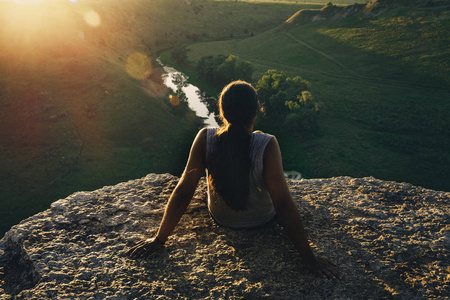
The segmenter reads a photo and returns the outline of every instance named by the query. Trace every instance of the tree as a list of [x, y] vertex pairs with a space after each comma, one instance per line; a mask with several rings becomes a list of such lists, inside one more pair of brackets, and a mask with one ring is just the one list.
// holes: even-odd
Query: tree
[[313, 132], [317, 130], [318, 126], [318, 117], [320, 105], [317, 103], [312, 95], [309, 91], [303, 91], [300, 96], [298, 94], [295, 100], [290, 100], [285, 102], [286, 106], [288, 106], [291, 112], [286, 116], [285, 123], [287, 127], [294, 131], [304, 131]]
[[[287, 77], [284, 72], [272, 69], [267, 71], [261, 78], [258, 82], [256, 86], [261, 102], [262, 102], [266, 112], [266, 117], [267, 117], [273, 120], [279, 120], [284, 114], [285, 106], [285, 102], [290, 95], [288, 94]], [[293, 91], [288, 91], [291, 93]]]
[[213, 56], [209, 55], [210, 56], [203, 56], [197, 63], [196, 67], [196, 71], [203, 77], [210, 80], [216, 81], [217, 75], [217, 70], [218, 66], [222, 64], [227, 58], [226, 56], [222, 55]]
[[251, 62], [247, 61], [239, 61], [235, 69], [235, 75], [237, 79], [243, 80], [249, 82], [253, 81], [252, 80], [252, 77], [254, 70], [253, 64]]
[[251, 82], [254, 69], [252, 64], [248, 61], [241, 61], [238, 56], [237, 56], [231, 54], [227, 57], [223, 55], [211, 56], [203, 56], [197, 63], [196, 67], [196, 71], [203, 77], [214, 82], [219, 85], [222, 86], [230, 82], [231, 81], [239, 79]]
[[187, 59], [188, 53], [191, 50], [189, 49], [188, 49], [186, 45], [182, 44], [179, 44], [171, 51], [170, 56], [171, 60], [177, 64], [181, 64], [181, 65], [185, 63]]
[[237, 56], [230, 54], [224, 62], [220, 64], [217, 68], [216, 77], [217, 82], [221, 85], [224, 85], [234, 80], [236, 80], [235, 72], [236, 66], [236, 62], [240, 59]]
[[284, 72], [276, 70], [268, 70], [261, 78], [256, 85], [260, 100], [263, 104], [265, 112], [263, 123], [269, 127], [281, 128], [283, 126], [288, 126], [293, 132], [302, 131], [314, 132], [317, 128], [318, 121], [319, 105], [312, 95], [307, 89], [310, 87], [310, 83], [297, 76], [293, 78], [287, 77]]

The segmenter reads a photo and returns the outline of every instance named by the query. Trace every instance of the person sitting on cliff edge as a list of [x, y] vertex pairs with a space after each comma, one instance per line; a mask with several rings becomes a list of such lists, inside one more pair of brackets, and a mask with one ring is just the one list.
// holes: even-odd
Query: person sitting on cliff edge
[[302, 222], [299, 211], [293, 200], [283, 173], [281, 153], [277, 140], [274, 136], [253, 130], [257, 115], [260, 109], [257, 93], [249, 83], [242, 81], [233, 81], [222, 90], [219, 100], [220, 117], [223, 124], [220, 128], [204, 128], [199, 131], [192, 145], [187, 164], [178, 184], [171, 195], [155, 239], [143, 239], [127, 251], [131, 258], [136, 259], [150, 254], [162, 248], [189, 205], [200, 179], [206, 170], [208, 189], [208, 208], [211, 216], [218, 224], [234, 228], [248, 228], [263, 225], [275, 217], [293, 243], [307, 267], [314, 273], [323, 277], [342, 278], [335, 264], [325, 258], [316, 257], [311, 250]]

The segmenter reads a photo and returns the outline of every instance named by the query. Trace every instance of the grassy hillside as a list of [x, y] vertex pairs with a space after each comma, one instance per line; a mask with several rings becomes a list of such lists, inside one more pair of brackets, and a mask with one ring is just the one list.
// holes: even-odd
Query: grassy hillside
[[332, 1], [318, 0], [236, 0], [217, 0], [220, 1], [238, 2], [237, 1], [243, 2], [264, 3], [285, 3], [306, 4], [319, 4], [323, 6], [324, 5], [330, 2], [334, 4], [345, 5], [347, 5], [357, 3], [365, 3], [368, 1], [366, 0], [336, 0]]
[[450, 174], [449, 95], [449, 21], [441, 16], [422, 16], [414, 11], [402, 9], [376, 20], [356, 19], [317, 22], [280, 31], [272, 30], [248, 39], [197, 44], [191, 45], [189, 59], [192, 65], [203, 55], [234, 54], [253, 63], [256, 70], [254, 77], [256, 81], [267, 69], [280, 69], [292, 76], [299, 75], [312, 83], [311, 93], [323, 104], [320, 120], [320, 135], [305, 142], [300, 135], [294, 138], [278, 132], [284, 158], [285, 168], [299, 171], [308, 177], [324, 177], [340, 175], [361, 176], [373, 176], [383, 179], [409, 182], [435, 189], [450, 190], [448, 178]]
[[179, 173], [189, 147], [190, 141], [198, 126], [171, 113], [164, 94], [157, 97], [148, 94], [140, 87], [143, 83], [129, 76], [125, 69], [126, 57], [137, 50], [147, 51], [134, 37], [115, 36], [124, 41], [118, 42], [105, 35], [103, 41], [94, 42], [97, 29], [104, 32], [108, 30], [86, 24], [75, 7], [14, 6], [8, 3], [2, 3], [3, 22], [1, 38], [2, 50], [0, 54], [1, 94], [0, 169], [0, 208], [1, 232], [25, 217], [47, 208], [50, 203], [75, 191], [92, 189], [145, 175], [150, 171]]
[[180, 174], [199, 123], [169, 105], [168, 92], [160, 85], [159, 70], [151, 55], [179, 43], [256, 35], [278, 25], [302, 7], [318, 7], [313, 5], [302, 6], [294, 3], [239, 3], [210, 1], [146, 0], [121, 1], [117, 0], [94, 0], [75, 4], [67, 1], [20, 4], [0, 1], [0, 166], [0, 236], [12, 225], [24, 218], [48, 207], [50, 203], [75, 191], [89, 190], [143, 176], [150, 172]]
[[[383, 43], [383, 24], [366, 21], [323, 22], [278, 32], [272, 31], [300, 9], [319, 9], [326, 1], [288, 1], [132, 0], [94, 0], [86, 1], [66, 1], [23, 4], [0, 1], [0, 133], [0, 235], [18, 221], [48, 207], [51, 202], [79, 190], [88, 190], [142, 176], [149, 172], [181, 174], [190, 144], [199, 124], [169, 105], [168, 92], [160, 85], [160, 72], [152, 57], [179, 43], [198, 43], [216, 40], [212, 43], [192, 45], [191, 62], [206, 54], [233, 53], [254, 63], [257, 77], [270, 68], [278, 68], [292, 75], [299, 75], [312, 82], [314, 95], [324, 103], [319, 137], [308, 141], [286, 138], [280, 132], [286, 168], [298, 170], [310, 177], [338, 175], [342, 174], [356, 176], [373, 175], [379, 178], [401, 180], [447, 190], [448, 160], [448, 118], [445, 113], [448, 109], [446, 83], [445, 54], [447, 45], [441, 26], [445, 29], [448, 23], [423, 19], [417, 24], [429, 24], [424, 39], [436, 32], [442, 51], [429, 53], [429, 43], [421, 43], [417, 55], [408, 51], [409, 59], [403, 54], [408, 44], [395, 48], [395, 35]], [[393, 48], [399, 49], [394, 56], [382, 51]], [[443, 63], [431, 65], [437, 54]], [[214, 93], [214, 87], [208, 85], [210, 93]], [[372, 39], [366, 42], [367, 31]], [[346, 1], [331, 1], [336, 4]]]

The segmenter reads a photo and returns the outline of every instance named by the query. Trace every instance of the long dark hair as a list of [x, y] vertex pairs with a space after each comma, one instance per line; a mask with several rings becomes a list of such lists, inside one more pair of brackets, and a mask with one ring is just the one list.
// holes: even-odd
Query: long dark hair
[[251, 168], [250, 148], [251, 136], [248, 130], [260, 108], [256, 91], [250, 84], [244, 81], [233, 81], [222, 90], [219, 101], [220, 118], [222, 122], [222, 126], [218, 129], [216, 133], [218, 140], [216, 151], [212, 155], [209, 170], [209, 179], [211, 183], [211, 188], [220, 195], [225, 202], [234, 210], [244, 210], [246, 207], [246, 201], [249, 191], [249, 179]]

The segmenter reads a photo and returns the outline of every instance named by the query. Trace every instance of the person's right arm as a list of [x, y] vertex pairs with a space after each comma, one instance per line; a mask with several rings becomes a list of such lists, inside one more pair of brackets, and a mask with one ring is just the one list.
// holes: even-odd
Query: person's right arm
[[179, 182], [170, 197], [162, 220], [157, 234], [155, 239], [144, 239], [140, 241], [133, 247], [127, 251], [131, 258], [138, 258], [144, 256], [161, 249], [168, 238], [180, 220], [189, 205], [194, 194], [198, 183], [205, 171], [206, 141], [206, 129], [201, 129], [197, 135], [192, 145], [187, 164]]
[[265, 182], [272, 199], [276, 212], [278, 221], [287, 235], [291, 240], [308, 268], [314, 273], [323, 277], [336, 277], [341, 278], [341, 275], [334, 264], [330, 261], [324, 258], [317, 258], [313, 253], [309, 244], [299, 211], [290, 193], [283, 171], [281, 153], [278, 142], [274, 136], [268, 144], [264, 153], [264, 172]]

